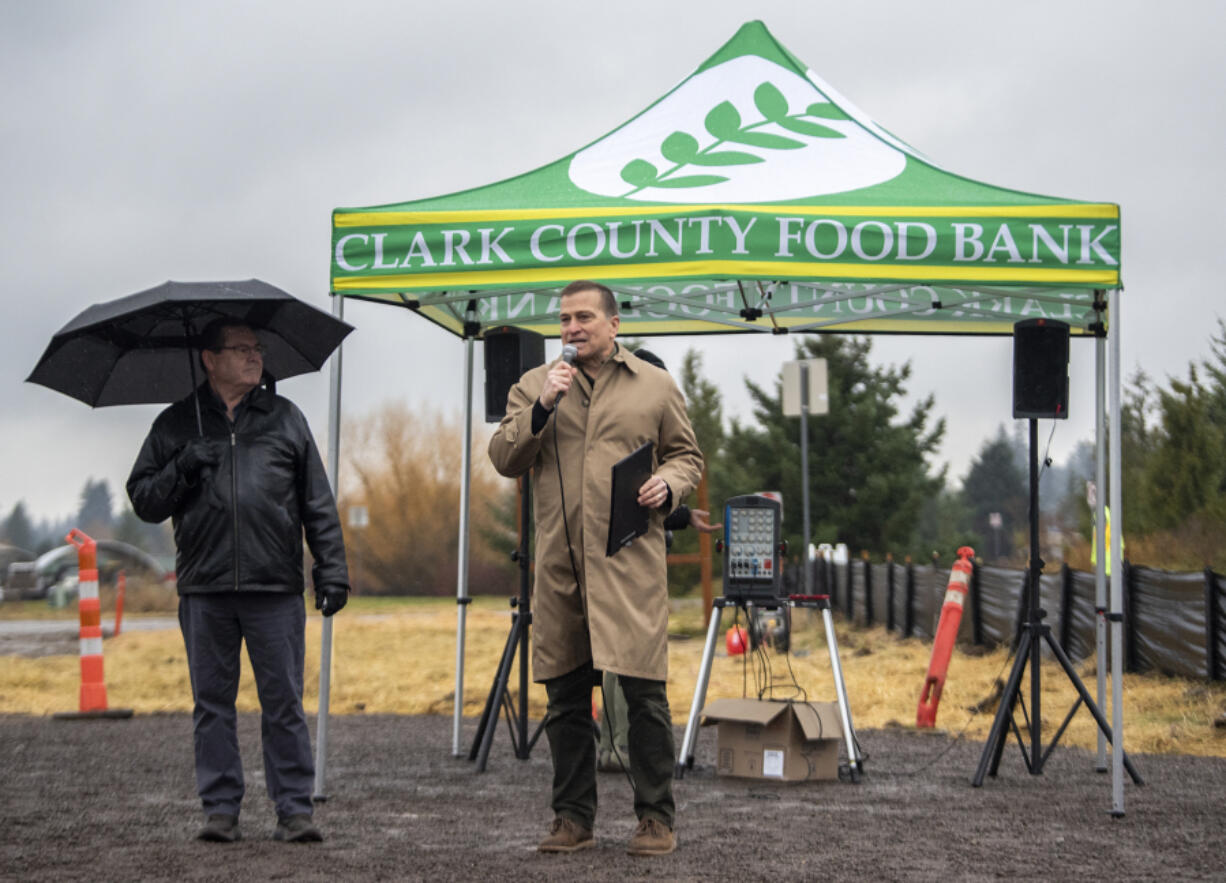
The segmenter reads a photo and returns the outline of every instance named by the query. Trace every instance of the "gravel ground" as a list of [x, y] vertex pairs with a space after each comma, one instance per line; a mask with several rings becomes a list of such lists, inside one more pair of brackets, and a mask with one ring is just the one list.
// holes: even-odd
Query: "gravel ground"
[[[202, 821], [192, 775], [190, 715], [169, 713], [123, 720], [68, 721], [24, 716], [0, 716], [0, 878], [7, 880], [382, 880], [618, 880], [651, 877], [673, 880], [912, 879], [1226, 879], [1226, 759], [1164, 755], [1132, 757], [1147, 784], [1139, 787], [1126, 780], [1124, 817], [1111, 816], [1111, 776], [1096, 772], [1093, 754], [1059, 747], [1038, 778], [1026, 774], [1016, 742], [1006, 747], [998, 775], [979, 788], [970, 787], [983, 744], [906, 730], [860, 731], [867, 771], [859, 783], [765, 784], [714, 775], [715, 733], [700, 731], [695, 769], [677, 784], [679, 849], [670, 857], [636, 858], [624, 854], [634, 824], [630, 788], [621, 774], [601, 773], [597, 848], [566, 856], [541, 855], [533, 847], [548, 825], [549, 758], [543, 738], [526, 762], [514, 757], [504, 723], [496, 733], [486, 773], [452, 754], [450, 717], [336, 716], [329, 723], [328, 800], [317, 807], [316, 819], [327, 838], [323, 844], [295, 845], [271, 841], [275, 818], [262, 784], [258, 716], [240, 715], [240, 737], [248, 785], [240, 844], [204, 844], [191, 839]], [[468, 720], [464, 731], [470, 740], [476, 723]]]

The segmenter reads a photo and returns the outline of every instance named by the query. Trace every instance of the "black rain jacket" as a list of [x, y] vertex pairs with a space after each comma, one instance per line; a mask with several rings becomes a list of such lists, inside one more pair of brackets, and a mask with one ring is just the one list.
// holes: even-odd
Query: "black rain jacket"
[[317, 592], [326, 587], [349, 588], [342, 532], [333, 495], [305, 417], [292, 402], [257, 386], [236, 407], [233, 425], [207, 382], [198, 389], [204, 435], [218, 441], [224, 454], [218, 467], [205, 467], [191, 484], [180, 472], [175, 459], [186, 443], [198, 435], [194, 400], [191, 395], [165, 409], [156, 419], [142, 447], [126, 486], [135, 513], [143, 520], [155, 523], [173, 517], [178, 594], [248, 591], [303, 593], [303, 532], [314, 558], [313, 583]]

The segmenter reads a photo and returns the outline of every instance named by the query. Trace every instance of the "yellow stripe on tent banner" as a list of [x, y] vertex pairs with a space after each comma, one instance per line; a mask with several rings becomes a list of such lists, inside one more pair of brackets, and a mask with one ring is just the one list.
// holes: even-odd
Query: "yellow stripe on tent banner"
[[1119, 219], [1119, 207], [1114, 204], [1064, 204], [1021, 206], [824, 206], [776, 205], [716, 205], [606, 207], [416, 211], [338, 211], [333, 214], [333, 227], [373, 227], [514, 221], [590, 217], [658, 217], [717, 211], [729, 213], [784, 214], [795, 216], [824, 216], [1018, 218], [1084, 219]]
[[907, 281], [930, 285], [948, 281], [977, 282], [1069, 284], [1114, 288], [1119, 286], [1119, 270], [1093, 270], [967, 266], [924, 266], [922, 277], [917, 277], [917, 267], [873, 264], [795, 262], [681, 261], [677, 262], [576, 267], [549, 267], [501, 270], [333, 277], [332, 288], [334, 292], [399, 291], [524, 284], [566, 284], [580, 268], [587, 278], [602, 279], [730, 278], [759, 277], [802, 281], [810, 279], [867, 279]]

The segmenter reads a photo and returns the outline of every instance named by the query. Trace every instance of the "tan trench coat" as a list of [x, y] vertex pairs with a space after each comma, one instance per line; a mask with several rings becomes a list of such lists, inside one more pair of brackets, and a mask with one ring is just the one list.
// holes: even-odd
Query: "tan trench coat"
[[[494, 467], [505, 476], [518, 476], [531, 469], [536, 545], [532, 632], [534, 680], [543, 681], [568, 673], [591, 659], [595, 669], [661, 681], [667, 678], [667, 590], [663, 520], [666, 509], [653, 510], [649, 531], [612, 557], [606, 557], [612, 465], [648, 441], [654, 442], [653, 472], [669, 484], [673, 509], [689, 495], [700, 479], [703, 460], [685, 409], [684, 397], [668, 373], [641, 360], [620, 346], [596, 376], [594, 390], [581, 372], [538, 436], [531, 433], [532, 412], [550, 365], [529, 370], [509, 392], [507, 414], [490, 441], [489, 452]], [[562, 515], [562, 493], [580, 586], [575, 583]], [[555, 420], [563, 481], [560, 494], [554, 444]]]

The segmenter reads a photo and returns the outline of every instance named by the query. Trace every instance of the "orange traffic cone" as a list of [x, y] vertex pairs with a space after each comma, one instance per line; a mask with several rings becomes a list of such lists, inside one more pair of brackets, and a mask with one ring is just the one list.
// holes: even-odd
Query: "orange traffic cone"
[[78, 548], [78, 595], [81, 681], [78, 712], [58, 713], [54, 717], [63, 719], [104, 717], [109, 718], [130, 718], [133, 713], [131, 709], [108, 709], [104, 674], [100, 600], [99, 596], [96, 545], [95, 541], [75, 527], [67, 536], [65, 540]]
[[917, 728], [931, 728], [935, 726], [936, 714], [961, 620], [972, 569], [971, 559], [974, 555], [974, 549], [964, 546], [957, 550], [958, 560], [953, 564], [935, 638], [930, 664], [917, 710]]

